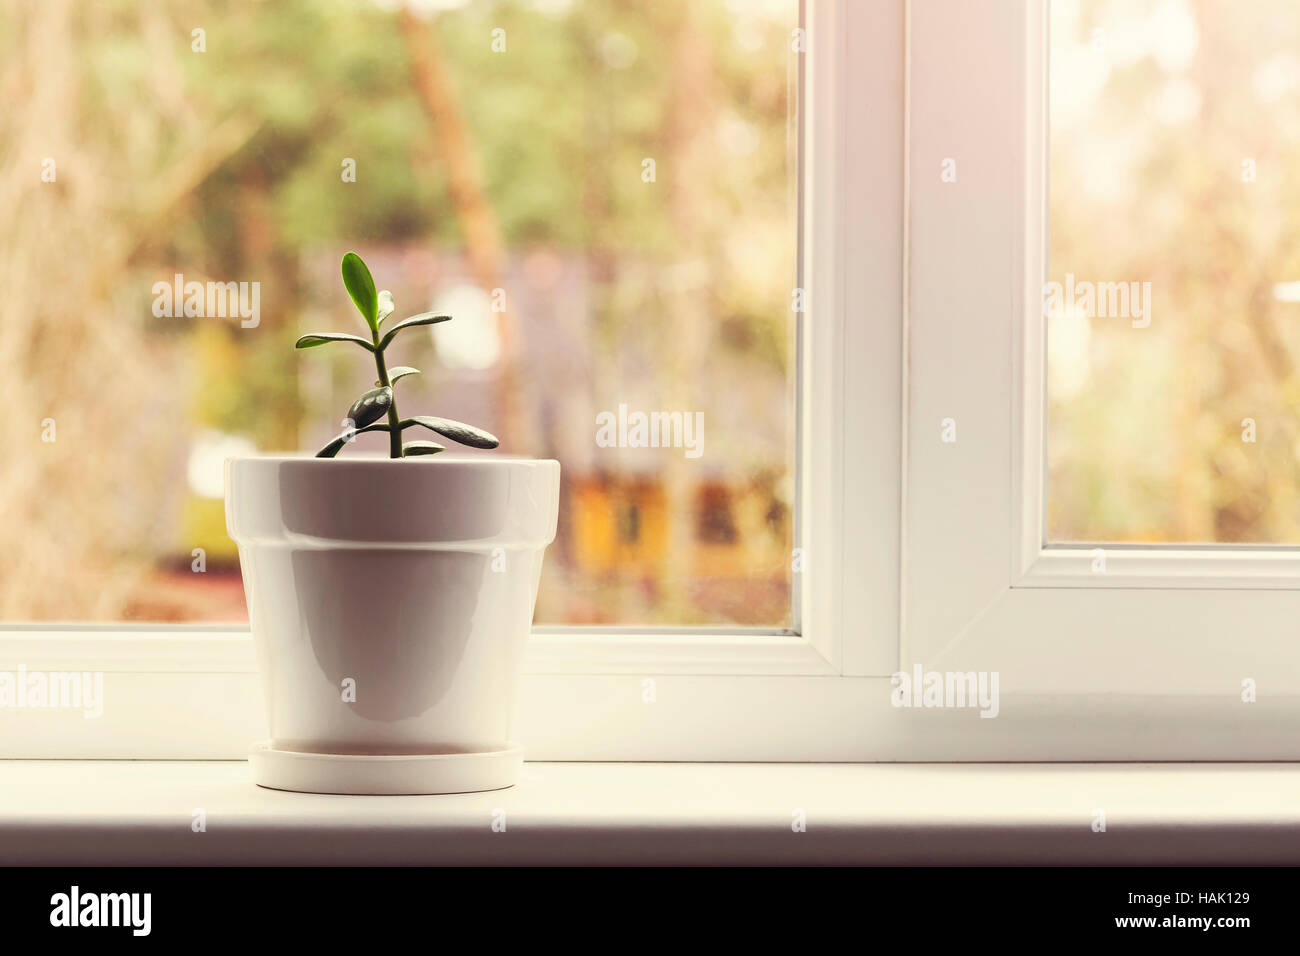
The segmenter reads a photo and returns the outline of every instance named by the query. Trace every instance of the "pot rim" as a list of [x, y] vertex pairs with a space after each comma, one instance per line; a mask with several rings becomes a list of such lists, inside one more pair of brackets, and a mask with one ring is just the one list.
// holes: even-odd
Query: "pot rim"
[[225, 459], [226, 516], [228, 533], [236, 542], [295, 541], [333, 542], [330, 547], [355, 547], [377, 542], [396, 547], [443, 548], [455, 542], [458, 550], [474, 550], [464, 545], [545, 546], [555, 537], [561, 469], [560, 461], [509, 457], [461, 458], [419, 464], [378, 456], [339, 460], [300, 456], [260, 456]]

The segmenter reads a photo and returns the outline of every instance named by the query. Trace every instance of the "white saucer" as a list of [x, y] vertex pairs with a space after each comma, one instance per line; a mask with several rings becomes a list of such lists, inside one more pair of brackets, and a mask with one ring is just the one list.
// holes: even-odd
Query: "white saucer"
[[273, 749], [268, 741], [254, 745], [249, 754], [254, 783], [272, 789], [312, 793], [389, 795], [457, 793], [503, 789], [516, 784], [523, 757], [522, 746], [512, 743], [507, 749], [493, 752], [418, 755], [345, 755], [301, 752]]

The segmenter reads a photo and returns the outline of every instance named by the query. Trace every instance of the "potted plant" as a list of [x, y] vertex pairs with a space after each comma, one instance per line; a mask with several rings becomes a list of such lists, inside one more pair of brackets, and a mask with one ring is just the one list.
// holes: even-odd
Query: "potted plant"
[[[395, 308], [389, 291], [378, 292], [366, 264], [352, 252], [342, 260], [343, 282], [370, 334], [314, 333], [297, 339], [299, 350], [342, 341], [372, 353], [377, 384], [352, 404], [342, 433], [313, 456], [232, 458], [226, 465], [227, 527], [238, 548], [271, 737], [250, 752], [255, 782], [276, 789], [340, 793], [430, 793], [496, 789], [514, 784], [523, 756], [509, 733], [523, 652], [529, 634], [545, 547], [555, 538], [560, 463], [490, 456], [434, 458], [444, 447], [429, 440], [403, 440], [409, 430], [428, 432], [474, 448], [496, 448], [498, 440], [479, 428], [433, 416], [400, 417], [396, 389], [416, 368], [388, 366], [388, 349], [403, 331], [448, 320], [451, 316], [423, 313], [383, 327]], [[358, 432], [387, 432], [389, 456], [338, 456]]]

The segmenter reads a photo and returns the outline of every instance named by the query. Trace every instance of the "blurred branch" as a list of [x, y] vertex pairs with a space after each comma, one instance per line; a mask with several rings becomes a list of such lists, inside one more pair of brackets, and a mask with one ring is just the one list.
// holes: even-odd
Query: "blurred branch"
[[[452, 204], [465, 237], [467, 255], [477, 283], [488, 293], [501, 286], [505, 267], [505, 253], [496, 216], [484, 190], [471, 143], [472, 138], [436, 37], [404, 5], [398, 12], [398, 25], [407, 45], [415, 89], [433, 127], [436, 147], [446, 167]], [[496, 380], [495, 404], [499, 420], [494, 427], [506, 446], [526, 435], [521, 418], [518, 377], [515, 366], [514, 331], [507, 298], [498, 316], [501, 351], [500, 368]]]
[[163, 230], [163, 226], [205, 181], [248, 144], [262, 127], [262, 121], [238, 115], [226, 118], [214, 128], [201, 145], [193, 149], [190, 154], [168, 167], [161, 184], [155, 191], [143, 198], [138, 216], [115, 234], [115, 241], [105, 253], [94, 276], [96, 288], [148, 245]]

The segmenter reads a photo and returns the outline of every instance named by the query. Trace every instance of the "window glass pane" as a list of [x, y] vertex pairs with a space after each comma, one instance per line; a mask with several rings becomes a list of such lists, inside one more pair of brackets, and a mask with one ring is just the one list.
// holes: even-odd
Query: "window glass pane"
[[1300, 541], [1300, 236], [1300, 15], [1290, 0], [1055, 0], [1051, 4], [1050, 280], [1045, 305], [1048, 312], [1048, 538], [1055, 541], [1278, 543]]
[[[226, 456], [321, 447], [374, 373], [344, 346], [295, 353], [292, 342], [304, 331], [363, 331], [338, 278], [341, 253], [357, 250], [404, 315], [431, 309], [453, 313], [455, 321], [406, 336], [389, 359], [425, 370], [404, 383], [403, 409], [473, 422], [501, 436], [504, 453], [559, 458], [564, 473], [558, 538], [548, 553], [537, 613], [539, 623], [789, 626], [795, 450], [796, 104], [798, 0], [559, 0], [379, 2], [323, 0], [69, 4], [25, 0], [0, 9], [0, 270], [0, 369], [6, 460], [0, 471], [0, 621], [245, 621], [236, 552], [225, 534], [221, 466]], [[383, 451], [382, 436], [364, 435], [344, 455]], [[187, 316], [188, 283], [205, 291]]]

